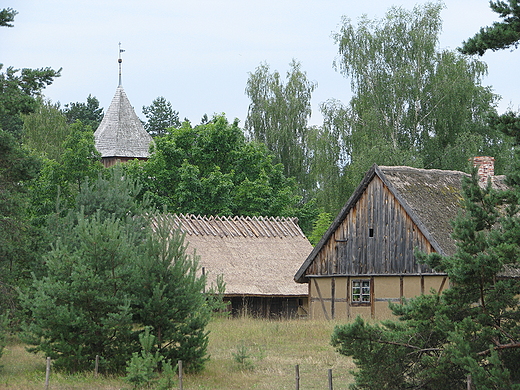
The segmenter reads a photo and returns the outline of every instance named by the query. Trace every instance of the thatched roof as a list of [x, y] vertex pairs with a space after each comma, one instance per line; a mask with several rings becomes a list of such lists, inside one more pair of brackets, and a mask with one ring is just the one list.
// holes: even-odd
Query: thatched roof
[[135, 112], [121, 85], [119, 85], [111, 103], [98, 128], [94, 133], [96, 149], [101, 153], [102, 158], [114, 157], [133, 158], [145, 158], [149, 156], [149, 147], [153, 140], [151, 136], [147, 133]]
[[[403, 166], [379, 166], [374, 164], [356, 190], [347, 202], [320, 241], [297, 272], [294, 278], [301, 283], [305, 282], [305, 272], [320, 251], [351, 210], [362, 195], [371, 181], [377, 176], [397, 199], [436, 251], [444, 255], [454, 255], [457, 245], [451, 236], [453, 230], [451, 222], [457, 215], [462, 197], [462, 182], [464, 177], [470, 177], [466, 172], [431, 169], [421, 169]], [[493, 176], [491, 180], [494, 187], [500, 189], [505, 189], [504, 176]]]
[[182, 215], [171, 215], [174, 227], [178, 228], [185, 233], [185, 240], [188, 244], [188, 253], [195, 251], [200, 257], [200, 266], [204, 268], [208, 278], [208, 286], [215, 282], [217, 275], [222, 275], [226, 284], [226, 296], [307, 296], [307, 287], [296, 283], [293, 279], [294, 273], [312, 250], [312, 246], [299, 227], [295, 218], [263, 217], [205, 217], [207, 216]]

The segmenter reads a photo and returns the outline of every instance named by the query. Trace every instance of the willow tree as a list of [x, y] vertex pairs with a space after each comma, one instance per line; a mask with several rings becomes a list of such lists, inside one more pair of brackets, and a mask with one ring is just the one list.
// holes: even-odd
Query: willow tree
[[308, 131], [308, 121], [311, 115], [311, 96], [317, 84], [308, 80], [306, 73], [301, 70], [301, 64], [293, 59], [287, 72], [285, 83], [278, 71], [271, 72], [269, 65], [264, 63], [257, 67], [254, 73], [250, 73], [246, 89], [246, 93], [251, 100], [245, 125], [246, 129], [255, 140], [265, 143], [275, 157], [275, 161], [284, 164], [284, 174], [288, 177], [296, 177], [299, 183], [304, 185], [307, 171], [306, 162], [306, 139]]
[[486, 119], [489, 114], [494, 112], [494, 104], [497, 98], [490, 90], [480, 84], [488, 69], [484, 63], [456, 52], [439, 49], [439, 36], [442, 25], [440, 12], [444, 6], [440, 3], [426, 3], [409, 11], [399, 7], [391, 7], [382, 20], [370, 20], [365, 14], [356, 24], [344, 17], [342, 27], [334, 36], [339, 48], [338, 57], [335, 62], [336, 69], [350, 79], [353, 96], [347, 109], [350, 141], [352, 146], [349, 164], [360, 165], [357, 170], [363, 171], [374, 162], [382, 164], [403, 164], [431, 168], [467, 169], [467, 157], [477, 153], [489, 152], [498, 157], [490, 148], [500, 143], [500, 135], [487, 133]]

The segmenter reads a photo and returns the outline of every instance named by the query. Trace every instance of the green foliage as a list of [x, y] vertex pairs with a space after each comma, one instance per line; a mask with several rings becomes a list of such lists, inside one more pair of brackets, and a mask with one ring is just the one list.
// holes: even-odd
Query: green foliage
[[135, 347], [135, 339], [132, 328], [131, 297], [128, 287], [132, 276], [131, 266], [136, 260], [136, 245], [138, 238], [136, 234], [125, 227], [120, 220], [112, 217], [102, 220], [99, 213], [89, 219], [84, 218], [81, 214], [77, 214], [78, 222], [72, 230], [63, 232], [62, 238], [57, 241], [52, 251], [46, 256], [47, 276], [34, 280], [32, 288], [22, 295], [22, 303], [25, 309], [29, 311], [31, 321], [25, 329], [24, 341], [35, 346], [32, 351], [41, 351], [52, 358], [56, 368], [72, 372], [92, 369], [95, 356], [102, 356], [101, 366], [108, 371], [116, 371], [122, 367]]
[[53, 104], [49, 101], [44, 101], [40, 98], [37, 99], [38, 106], [33, 112], [23, 116], [23, 132], [22, 139], [23, 145], [27, 148], [34, 154], [44, 158], [61, 161], [64, 151], [63, 141], [69, 136], [71, 130], [67, 124], [66, 119], [59, 108], [59, 104]]
[[90, 177], [94, 177], [101, 168], [100, 155], [96, 149], [93, 132], [89, 127], [85, 127], [81, 122], [76, 122], [70, 126], [71, 130], [69, 135], [65, 140], [63, 145], [64, 151], [62, 158], [63, 172], [63, 176], [71, 185], [75, 185], [78, 189], [84, 179]]
[[125, 176], [121, 165], [116, 165], [107, 171], [105, 170], [99, 172], [96, 179], [86, 177], [81, 186], [80, 191], [76, 197], [76, 202], [75, 207], [77, 211], [82, 210], [85, 215], [90, 216], [100, 212], [103, 218], [107, 218], [113, 216], [124, 221], [130, 218], [133, 220], [150, 211], [152, 207], [150, 201], [146, 196], [136, 201], [138, 195], [142, 190], [142, 186], [136, 179]]
[[490, 1], [490, 8], [500, 16], [504, 20], [501, 22], [494, 22], [491, 27], [481, 28], [481, 30], [462, 44], [461, 52], [468, 54], [478, 54], [481, 56], [489, 49], [495, 51], [512, 47], [517, 48], [520, 40], [520, 5], [517, 0], [510, 0], [506, 1]]
[[[52, 83], [55, 78], [60, 76], [61, 69], [57, 71], [50, 68], [33, 69], [25, 68], [20, 70], [12, 67], [8, 67], [5, 72], [0, 72], [0, 130], [4, 130], [10, 132], [18, 138], [21, 134], [22, 128], [22, 120], [19, 114], [27, 114], [35, 110], [38, 106], [36, 98], [44, 87]], [[5, 8], [0, 10], [0, 26], [12, 27], [14, 19], [18, 12], [11, 8]], [[0, 71], [4, 65], [0, 63]]]
[[310, 97], [317, 84], [308, 80], [305, 72], [301, 70], [301, 64], [293, 59], [286, 74], [286, 83], [282, 81], [278, 71], [270, 72], [269, 64], [261, 64], [254, 73], [250, 74], [247, 82], [246, 93], [251, 100], [246, 121], [246, 129], [255, 140], [266, 144], [268, 149], [275, 157], [275, 161], [283, 164], [285, 177], [295, 177], [302, 188], [308, 187], [307, 178], [308, 171], [306, 153], [307, 134], [308, 130], [307, 123], [311, 113]]
[[66, 104], [63, 109], [63, 113], [66, 117], [67, 123], [71, 124], [79, 120], [81, 122], [86, 126], [90, 126], [93, 131], [97, 129], [103, 118], [103, 108], [99, 107], [99, 102], [97, 98], [90, 95], [87, 98], [86, 103], [81, 103], [79, 102]]
[[396, 7], [391, 8], [382, 20], [371, 20], [365, 15], [355, 24], [345, 17], [339, 31], [334, 37], [339, 48], [336, 68], [351, 80], [351, 88], [354, 95], [347, 107], [332, 101], [322, 105], [328, 131], [336, 141], [330, 154], [337, 155], [339, 150], [346, 154], [342, 189], [349, 194], [372, 164], [387, 165], [405, 165], [423, 168], [452, 169], [467, 171], [469, 158], [478, 155], [492, 155], [497, 159], [497, 171], [505, 168], [510, 158], [510, 144], [504, 141], [503, 134], [488, 125], [488, 118], [495, 114], [496, 97], [489, 88], [482, 86], [481, 80], [488, 70], [484, 63], [452, 51], [438, 49], [438, 39], [442, 25], [440, 15], [443, 5], [437, 2], [414, 7], [411, 11]]
[[256, 366], [255, 361], [262, 360], [265, 356], [265, 352], [262, 346], [256, 345], [256, 344], [251, 346], [242, 341], [241, 343], [236, 346], [236, 352], [232, 352], [232, 356], [234, 361], [238, 364], [241, 369], [246, 370], [254, 370]]
[[0, 11], [0, 26], [9, 27], [13, 27], [12, 21], [13, 22], [14, 21], [14, 17], [18, 14], [18, 12], [11, 8], [5, 8], [1, 10]]
[[[37, 109], [38, 104], [36, 99], [44, 87], [51, 84], [55, 78], [60, 76], [61, 69], [57, 71], [50, 68], [32, 69], [27, 68], [19, 69], [8, 67], [4, 72], [0, 73], [0, 128], [11, 133], [17, 137], [21, 135], [23, 124], [20, 114], [28, 114]], [[0, 64], [0, 70], [4, 67]]]
[[444, 389], [463, 388], [470, 377], [473, 388], [481, 389], [520, 389], [519, 361], [520, 353], [520, 311], [519, 307], [520, 283], [513, 275], [518, 266], [520, 223], [518, 215], [518, 189], [502, 192], [480, 187], [475, 173], [464, 185], [463, 210], [455, 221], [453, 237], [457, 240], [458, 250], [453, 256], [443, 257], [438, 254], [422, 255], [422, 259], [436, 270], [447, 273], [450, 280], [450, 288], [441, 294], [422, 295], [402, 304], [392, 304], [391, 308], [400, 321], [385, 321], [380, 324], [370, 324], [358, 318], [354, 323], [336, 327], [331, 342], [340, 353], [353, 357], [357, 366], [355, 389], [398, 389], [407, 388]]
[[146, 327], [143, 333], [139, 334], [139, 340], [141, 347], [141, 351], [133, 353], [131, 358], [127, 365], [126, 370], [127, 374], [124, 379], [132, 384], [136, 388], [149, 384], [157, 375], [156, 371], [163, 358], [158, 352], [152, 353], [152, 349], [155, 341], [155, 336], [149, 332], [151, 332], [151, 327]]
[[155, 137], [158, 136], [162, 136], [166, 134], [168, 128], [173, 127], [179, 128], [181, 125], [179, 118], [179, 113], [173, 110], [171, 103], [163, 97], [159, 97], [154, 100], [150, 106], [143, 106], [143, 112], [147, 119], [145, 126], [146, 131]]
[[124, 166], [128, 174], [140, 178], [145, 188], [157, 205], [166, 206], [171, 212], [207, 215], [247, 215], [286, 216], [293, 215], [299, 199], [296, 195], [296, 184], [284, 176], [282, 164], [274, 164], [264, 145], [253, 142], [247, 142], [237, 122], [231, 124], [222, 116], [216, 116], [210, 123], [193, 127], [186, 121], [179, 129], [170, 129], [169, 134], [155, 139], [155, 149], [150, 159], [142, 164], [128, 164]]
[[163, 362], [161, 366], [162, 371], [160, 376], [155, 386], [155, 390], [169, 390], [173, 389], [176, 382], [176, 377], [175, 366], [170, 362]]
[[82, 182], [87, 178], [95, 179], [104, 167], [99, 161], [99, 154], [95, 148], [93, 133], [90, 128], [77, 122], [69, 126], [69, 132], [66, 138], [61, 141], [61, 153], [58, 160], [45, 159], [43, 168], [38, 176], [31, 185], [31, 197], [33, 217], [38, 225], [50, 214], [65, 212], [73, 207]]
[[[3, 351], [6, 345], [6, 339], [8, 331], [8, 314], [9, 313], [5, 312], [1, 314], [0, 315], [0, 358], [2, 357]], [[0, 370], [2, 366], [0, 364]]]
[[308, 190], [316, 200], [316, 206], [332, 214], [337, 214], [345, 202], [345, 194], [351, 192], [351, 188], [346, 187], [344, 168], [349, 163], [348, 159], [351, 154], [351, 149], [347, 119], [348, 115], [346, 108], [337, 100], [331, 99], [320, 105], [320, 110], [323, 116], [323, 125], [319, 127], [313, 127], [309, 129], [307, 142], [309, 166], [309, 179], [312, 185]]
[[203, 293], [206, 280], [204, 276], [198, 276], [198, 258], [187, 254], [183, 235], [171, 225], [171, 221], [166, 218], [157, 217], [153, 231], [148, 238], [142, 258], [136, 265], [135, 278], [132, 282], [135, 298], [133, 304], [134, 320], [138, 323], [152, 327], [157, 335], [155, 347], [160, 356], [172, 361], [183, 360], [187, 371], [199, 372], [207, 359], [206, 354], [208, 339], [204, 330], [210, 318], [210, 309], [206, 304], [206, 297]]
[[9, 308], [13, 314], [16, 308], [16, 295], [14, 291], [15, 286], [23, 284], [26, 279], [30, 277], [29, 273], [35, 261], [30, 243], [34, 233], [29, 221], [27, 213], [28, 204], [27, 197], [27, 185], [37, 174], [41, 162], [24, 150], [10, 133], [0, 130], [0, 313]]
[[147, 200], [138, 201], [135, 196], [142, 189], [135, 180], [123, 175], [118, 166], [107, 177], [101, 175], [94, 181], [87, 179], [81, 184], [74, 208], [64, 216], [52, 215], [47, 226], [55, 240], [50, 251], [44, 258], [46, 270], [43, 276], [35, 275], [31, 288], [21, 292], [21, 301], [29, 319], [24, 328], [23, 340], [34, 346], [33, 351], [41, 351], [53, 359], [55, 367], [71, 372], [91, 369], [96, 355], [101, 356], [101, 367], [108, 372], [119, 372], [138, 349], [137, 336], [141, 327], [152, 326], [158, 334], [154, 352], [168, 360], [183, 360], [190, 371], [202, 370], [206, 360], [207, 334], [204, 330], [210, 316], [204, 293], [205, 278], [197, 275], [197, 259], [186, 254], [183, 236], [160, 217], [154, 215]]
[[236, 350], [237, 351], [232, 353], [233, 358], [235, 362], [239, 364], [243, 369], [249, 370], [253, 370], [255, 366], [251, 359], [251, 355], [248, 348], [245, 344], [241, 344], [237, 346]]
[[318, 215], [316, 222], [315, 220], [314, 226], [312, 232], [308, 237], [309, 240], [314, 247], [317, 244], [325, 233], [331, 224], [333, 219], [330, 213], [323, 212]]
[[224, 282], [223, 275], [217, 275], [215, 284], [212, 284], [206, 292], [206, 302], [208, 309], [212, 314], [213, 317], [227, 316], [231, 313], [226, 309], [230, 303], [229, 301], [224, 301], [225, 291], [226, 287], [226, 283]]
[[[517, 149], [520, 144], [520, 113], [509, 111], [501, 115], [496, 115], [491, 117], [490, 122], [491, 125], [494, 129], [503, 133], [510, 138], [512, 146], [511, 150]], [[520, 160], [513, 155], [512, 154], [510, 160], [510, 165], [506, 167], [505, 171], [509, 173], [507, 177], [508, 183], [517, 187], [520, 185]]]

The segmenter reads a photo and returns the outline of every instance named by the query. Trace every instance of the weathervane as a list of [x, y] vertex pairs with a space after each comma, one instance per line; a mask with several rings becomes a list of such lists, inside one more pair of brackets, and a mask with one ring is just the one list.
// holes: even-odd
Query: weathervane
[[122, 86], [122, 62], [121, 53], [125, 51], [124, 49], [121, 49], [121, 42], [119, 42], [119, 56], [118, 60], [119, 66], [119, 86]]

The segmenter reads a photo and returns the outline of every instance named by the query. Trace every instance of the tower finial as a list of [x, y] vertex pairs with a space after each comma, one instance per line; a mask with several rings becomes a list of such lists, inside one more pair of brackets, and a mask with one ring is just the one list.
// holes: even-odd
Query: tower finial
[[118, 59], [119, 67], [119, 86], [122, 86], [122, 62], [121, 53], [125, 51], [126, 50], [121, 49], [121, 42], [119, 42], [119, 55]]

